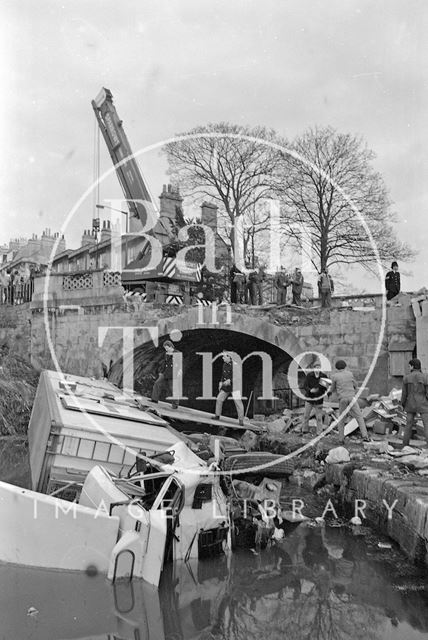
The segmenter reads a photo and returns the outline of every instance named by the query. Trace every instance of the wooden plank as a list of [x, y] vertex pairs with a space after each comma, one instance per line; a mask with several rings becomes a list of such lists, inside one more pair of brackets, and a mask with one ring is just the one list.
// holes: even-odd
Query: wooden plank
[[262, 430], [257, 426], [248, 422], [244, 422], [244, 426], [239, 425], [238, 420], [227, 417], [222, 417], [218, 420], [214, 419], [213, 414], [192, 408], [179, 406], [177, 409], [172, 409], [171, 404], [163, 401], [155, 403], [146, 397], [140, 396], [137, 401], [142, 410], [152, 409], [158, 412], [164, 418], [176, 421], [189, 422], [239, 430], [250, 430], [258, 433]]

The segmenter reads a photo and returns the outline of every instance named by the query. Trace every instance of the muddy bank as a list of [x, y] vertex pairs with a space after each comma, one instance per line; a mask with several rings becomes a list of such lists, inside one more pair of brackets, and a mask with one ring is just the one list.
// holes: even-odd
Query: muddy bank
[[7, 345], [3, 343], [0, 347], [0, 480], [21, 486], [29, 487], [29, 469], [27, 440], [26, 435], [39, 376], [38, 372], [23, 358]]

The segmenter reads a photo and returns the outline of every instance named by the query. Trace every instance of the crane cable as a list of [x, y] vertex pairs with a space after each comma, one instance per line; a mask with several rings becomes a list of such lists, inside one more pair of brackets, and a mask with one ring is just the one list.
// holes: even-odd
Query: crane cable
[[96, 206], [100, 201], [100, 132], [99, 128], [98, 123], [95, 117], [94, 118], [93, 150], [93, 185], [97, 185], [92, 191], [92, 199], [93, 219], [98, 218], [99, 214]]

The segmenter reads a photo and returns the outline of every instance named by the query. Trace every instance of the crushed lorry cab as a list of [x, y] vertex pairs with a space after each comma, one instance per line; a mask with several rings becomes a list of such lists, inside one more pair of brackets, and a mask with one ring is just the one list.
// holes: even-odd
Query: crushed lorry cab
[[43, 370], [39, 381], [28, 430], [32, 490], [44, 493], [61, 492], [62, 497], [72, 500], [79, 495], [81, 486], [85, 478], [94, 465], [99, 464], [115, 475], [126, 475], [135, 463], [138, 452], [148, 456], [164, 451], [179, 441], [184, 441], [184, 437], [159, 416], [140, 409], [136, 406], [132, 393], [124, 392], [105, 380], [98, 380]]

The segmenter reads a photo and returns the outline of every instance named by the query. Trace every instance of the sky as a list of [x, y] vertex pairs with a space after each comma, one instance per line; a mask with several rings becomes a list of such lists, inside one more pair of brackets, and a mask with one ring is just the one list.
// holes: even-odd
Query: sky
[[[401, 265], [404, 290], [416, 290], [428, 283], [426, 249], [428, 237], [426, 178], [428, 173], [427, 68], [428, 5], [422, 0], [210, 0], [120, 0], [3, 0], [0, 10], [0, 78], [2, 89], [0, 105], [0, 187], [2, 195], [0, 243], [7, 243], [11, 238], [41, 233], [46, 227], [59, 232], [69, 213], [94, 181], [95, 119], [90, 102], [104, 85], [110, 90], [134, 152], [206, 123], [224, 121], [254, 126], [265, 124], [290, 140], [311, 126], [331, 125], [339, 131], [361, 135], [376, 155], [374, 163], [386, 182], [397, 218], [396, 232], [419, 253], [414, 262]], [[102, 183], [99, 194], [88, 194], [64, 231], [68, 247], [78, 247], [83, 228], [90, 228], [95, 200], [122, 196], [114, 174]], [[164, 162], [156, 149], [138, 158], [154, 196], [159, 195], [166, 180]], [[354, 284], [372, 292], [378, 285], [375, 281], [355, 275]], [[100, 150], [101, 173], [112, 166], [102, 139]]]

